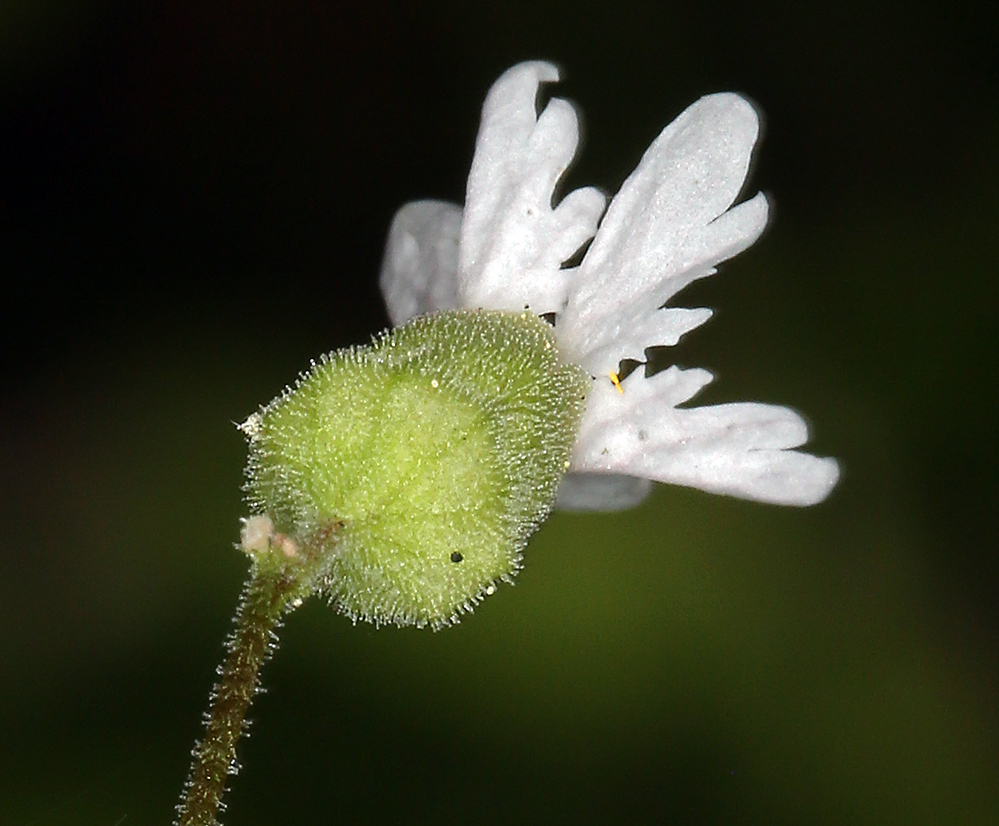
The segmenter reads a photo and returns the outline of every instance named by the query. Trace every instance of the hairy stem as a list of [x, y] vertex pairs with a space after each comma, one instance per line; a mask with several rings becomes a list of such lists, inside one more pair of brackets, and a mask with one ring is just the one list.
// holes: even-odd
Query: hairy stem
[[293, 580], [278, 572], [263, 572], [256, 565], [244, 590], [235, 618], [236, 628], [227, 643], [228, 655], [219, 670], [219, 678], [211, 693], [205, 736], [194, 746], [190, 772], [178, 808], [177, 826], [214, 826], [229, 775], [237, 773], [236, 744], [246, 727], [245, 714], [258, 689], [260, 668], [277, 644], [276, 628], [282, 615], [295, 595], [296, 587]]

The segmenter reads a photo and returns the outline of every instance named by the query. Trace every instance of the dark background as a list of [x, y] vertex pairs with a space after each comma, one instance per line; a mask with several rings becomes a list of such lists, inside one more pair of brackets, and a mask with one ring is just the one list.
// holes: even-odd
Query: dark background
[[829, 502], [809, 510], [782, 509], [663, 487], [639, 510], [608, 516], [555, 515], [532, 541], [524, 573], [456, 628], [436, 633], [354, 626], [316, 601], [290, 617], [257, 705], [226, 823], [538, 822], [985, 824], [999, 821], [999, 725], [996, 382], [999, 255], [999, 14], [996, 3], [933, 6], [755, 4], [565, 3], [75, 2], [8, 0], [0, 8], [0, 335], [4, 372], [0, 402], [0, 820], [18, 825], [168, 823], [247, 564], [236, 551], [244, 443], [233, 427], [324, 351], [365, 340], [387, 324], [375, 283], [387, 226], [396, 207], [418, 196], [461, 200], [483, 95], [502, 70], [523, 58], [552, 58], [565, 69], [558, 91], [581, 105], [587, 139], [568, 183], [616, 189], [660, 129], [698, 95], [726, 89], [747, 93], [765, 113], [765, 133], [748, 192], [765, 189], [777, 204], [769, 232], [755, 248], [687, 292], [681, 305], [716, 307], [716, 317], [674, 349], [677, 362], [716, 371], [705, 401], [752, 399], [790, 404], [810, 416], [817, 452], [840, 457], [845, 475]]

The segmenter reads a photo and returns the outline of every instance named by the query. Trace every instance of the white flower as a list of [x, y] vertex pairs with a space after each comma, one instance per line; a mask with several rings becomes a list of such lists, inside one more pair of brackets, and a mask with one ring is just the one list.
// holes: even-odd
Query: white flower
[[[648, 377], [637, 369], [616, 386], [621, 359], [644, 360], [646, 347], [673, 344], [712, 315], [710, 310], [665, 306], [677, 292], [753, 244], [766, 226], [769, 204], [762, 193], [733, 207], [745, 179], [759, 127], [756, 112], [742, 97], [728, 93], [705, 96], [689, 107], [658, 136], [604, 213], [605, 197], [594, 188], [575, 189], [553, 207], [553, 191], [575, 155], [579, 128], [573, 108], [564, 99], [552, 99], [538, 116], [535, 104], [540, 83], [558, 81], [557, 68], [543, 61], [519, 64], [500, 77], [487, 95], [463, 208], [434, 200], [404, 205], [393, 221], [380, 281], [391, 319], [397, 325], [418, 314], [454, 307], [521, 310], [554, 315], [556, 339], [563, 354], [596, 377], [558, 503], [564, 507], [608, 510], [630, 506], [644, 497], [653, 479], [771, 503], [808, 506], [824, 499], [838, 480], [838, 463], [794, 450], [807, 440], [807, 425], [797, 413], [784, 407], [755, 402], [679, 408], [713, 379], [707, 370], [670, 368]], [[592, 242], [578, 267], [562, 267], [592, 237]]]

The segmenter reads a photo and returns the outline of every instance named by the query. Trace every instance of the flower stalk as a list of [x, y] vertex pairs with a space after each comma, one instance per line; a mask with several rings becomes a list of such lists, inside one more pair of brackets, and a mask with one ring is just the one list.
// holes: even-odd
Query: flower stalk
[[265, 570], [256, 564], [244, 589], [235, 619], [236, 628], [227, 643], [228, 655], [219, 670], [219, 679], [211, 693], [205, 736], [194, 746], [190, 772], [178, 808], [177, 826], [210, 826], [217, 823], [216, 816], [226, 789], [228, 776], [237, 774], [236, 743], [247, 728], [246, 713], [253, 698], [258, 692], [260, 668], [276, 647], [278, 639], [275, 632], [283, 613], [295, 607], [299, 589], [294, 579], [283, 572]]

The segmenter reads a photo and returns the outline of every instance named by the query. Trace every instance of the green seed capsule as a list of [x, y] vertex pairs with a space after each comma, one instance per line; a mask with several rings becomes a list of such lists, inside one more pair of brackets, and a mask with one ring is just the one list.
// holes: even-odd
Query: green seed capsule
[[561, 361], [550, 326], [533, 315], [482, 311], [449, 311], [419, 318], [378, 338], [371, 346], [337, 352], [319, 361], [297, 384], [242, 425], [250, 440], [247, 489], [252, 510], [269, 518], [275, 542], [256, 536], [247, 551], [262, 565], [270, 558], [285, 567], [298, 558], [310, 589], [323, 592], [338, 609], [355, 620], [437, 627], [449, 624], [518, 570], [526, 541], [549, 512], [568, 463], [590, 381], [580, 368]]

